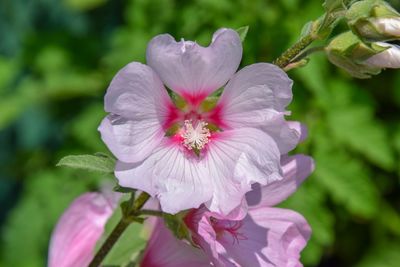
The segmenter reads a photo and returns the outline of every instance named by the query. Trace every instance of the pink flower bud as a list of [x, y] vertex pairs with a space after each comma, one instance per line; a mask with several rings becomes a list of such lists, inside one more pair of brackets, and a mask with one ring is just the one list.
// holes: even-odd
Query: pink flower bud
[[103, 234], [105, 225], [107, 221], [112, 214], [117, 202], [115, 195], [106, 195], [92, 192], [86, 193], [77, 198], [68, 208], [61, 217], [58, 222], [52, 235], [49, 248], [49, 254], [48, 267], [86, 267], [90, 262], [94, 256], [94, 252], [96, 243]]

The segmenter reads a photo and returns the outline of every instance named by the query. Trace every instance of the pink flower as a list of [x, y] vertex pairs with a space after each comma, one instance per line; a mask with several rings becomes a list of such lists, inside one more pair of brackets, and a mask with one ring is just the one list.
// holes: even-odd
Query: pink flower
[[248, 215], [242, 220], [233, 220], [207, 210], [204, 206], [199, 209], [192, 209], [185, 218], [185, 222], [192, 232], [194, 242], [202, 248], [216, 266], [240, 266], [244, 267], [271, 266], [287, 267], [302, 266], [299, 260], [301, 251], [305, 246], [311, 234], [311, 230], [307, 222], [300, 214], [290, 210], [268, 207], [278, 203], [288, 197], [310, 173], [313, 169], [313, 160], [308, 157], [299, 155], [286, 160], [284, 168], [285, 179], [271, 184], [259, 190], [248, 193], [247, 197], [249, 204]]
[[167, 229], [162, 220], [157, 217], [151, 236], [144, 253], [140, 265], [142, 267], [210, 267], [210, 260], [202, 250], [194, 247], [184, 241], [176, 239], [168, 228]]
[[90, 262], [94, 256], [94, 252], [96, 243], [103, 234], [105, 225], [107, 221], [112, 214], [117, 202], [118, 197], [114, 194], [105, 195], [100, 193], [84, 193], [74, 201], [64, 213], [59, 220], [52, 235], [49, 248], [49, 254], [48, 267], [86, 267]]
[[[228, 29], [220, 29], [213, 36], [211, 46], [203, 47], [194, 42], [184, 41], [177, 42], [169, 35], [165, 34], [157, 36], [149, 43], [147, 51], [147, 62], [149, 66], [134, 62], [129, 64], [119, 71], [112, 81], [105, 96], [105, 110], [111, 114], [104, 119], [99, 128], [104, 142], [118, 159], [115, 174], [121, 186], [142, 190], [159, 199], [163, 212], [176, 213], [182, 210], [199, 207], [203, 202], [213, 212], [228, 214], [243, 203], [244, 194], [251, 190], [251, 185], [257, 183], [264, 185], [282, 179], [279, 161], [281, 155], [294, 148], [300, 137], [298, 132], [284, 120], [285, 110], [292, 97], [291, 87], [292, 82], [282, 70], [275, 66], [267, 63], [254, 64], [244, 68], [235, 74], [241, 60], [242, 50], [240, 38], [235, 31]], [[225, 84], [224, 91], [213, 109], [207, 97]], [[185, 101], [175, 105], [169, 96], [163, 83]]]

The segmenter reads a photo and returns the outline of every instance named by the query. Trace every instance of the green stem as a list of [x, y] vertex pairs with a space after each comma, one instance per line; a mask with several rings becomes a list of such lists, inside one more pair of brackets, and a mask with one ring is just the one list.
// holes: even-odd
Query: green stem
[[119, 238], [129, 225], [130, 225], [131, 221], [121, 218], [121, 219], [115, 227], [104, 243], [95, 256], [89, 265], [89, 267], [95, 267], [100, 266], [101, 263], [110, 251], [115, 244]]
[[123, 233], [127, 228], [140, 214], [141, 209], [150, 197], [146, 192], [142, 192], [137, 199], [133, 201], [135, 195], [133, 193], [129, 202], [129, 211], [123, 212], [123, 216], [101, 247], [89, 265], [89, 267], [98, 267], [102, 262]]
[[140, 211], [139, 214], [142, 215], [147, 215], [152, 216], [163, 217], [164, 213], [160, 211], [152, 210], [146, 210], [144, 209]]
[[[291, 63], [299, 61], [304, 58], [302, 52], [314, 41], [318, 39], [325, 39], [329, 37], [324, 35], [324, 31], [330, 27], [334, 27], [339, 20], [338, 19], [344, 16], [347, 10], [341, 10], [339, 11], [325, 14], [313, 23], [311, 31], [292, 46], [287, 50], [279, 57], [274, 61], [274, 64], [284, 69]], [[312, 48], [308, 52], [316, 52], [317, 50], [314, 51]], [[307, 56], [307, 50], [304, 55]], [[297, 58], [300, 56], [301, 58]]]
[[283, 69], [284, 68], [301, 52], [315, 40], [318, 39], [316, 35], [312, 33], [309, 34], [301, 38], [300, 40], [287, 50], [279, 57], [273, 63]]
[[325, 47], [326, 46], [314, 46], [316, 47], [311, 47], [305, 50], [293, 59], [292, 62], [296, 62], [301, 60], [305, 58], [314, 53], [319, 52], [323, 52]]

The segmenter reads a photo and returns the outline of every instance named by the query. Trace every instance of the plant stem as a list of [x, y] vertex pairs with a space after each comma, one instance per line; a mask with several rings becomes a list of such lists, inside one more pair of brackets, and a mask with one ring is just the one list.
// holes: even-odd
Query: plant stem
[[123, 210], [123, 216], [101, 247], [89, 265], [89, 267], [98, 267], [105, 258], [115, 244], [123, 233], [127, 228], [140, 214], [140, 210], [144, 205], [150, 197], [147, 193], [143, 192], [137, 197], [137, 199], [133, 201], [135, 195], [133, 193], [129, 202], [129, 210], [124, 212]]
[[142, 215], [148, 215], [153, 216], [162, 217], [164, 213], [160, 211], [152, 210], [146, 210], [144, 209], [139, 212], [141, 216]]
[[299, 61], [305, 58], [314, 53], [319, 52], [323, 52], [325, 47], [323, 46], [314, 46], [316, 47], [311, 47], [305, 50], [293, 59], [292, 61], [295, 62]]
[[300, 53], [309, 45], [315, 40], [318, 39], [316, 35], [312, 33], [309, 34], [301, 38], [300, 40], [287, 50], [279, 57], [273, 63], [283, 69], [284, 68]]
[[130, 224], [131, 223], [130, 221], [123, 218], [121, 218], [121, 219], [115, 227], [104, 243], [95, 256], [89, 265], [89, 267], [95, 267], [100, 266], [101, 263], [115, 244], [119, 238], [126, 229]]

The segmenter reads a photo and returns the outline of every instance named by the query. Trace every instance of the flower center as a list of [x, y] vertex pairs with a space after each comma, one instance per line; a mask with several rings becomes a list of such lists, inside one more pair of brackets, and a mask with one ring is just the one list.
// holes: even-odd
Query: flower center
[[209, 142], [209, 137], [211, 136], [210, 131], [207, 127], [208, 123], [207, 123], [203, 121], [198, 121], [196, 126], [194, 127], [192, 123], [192, 120], [185, 120], [184, 123], [183, 132], [182, 130], [181, 136], [183, 139], [182, 143], [187, 149], [192, 150], [192, 149], [199, 150], [203, 149], [205, 145]]

